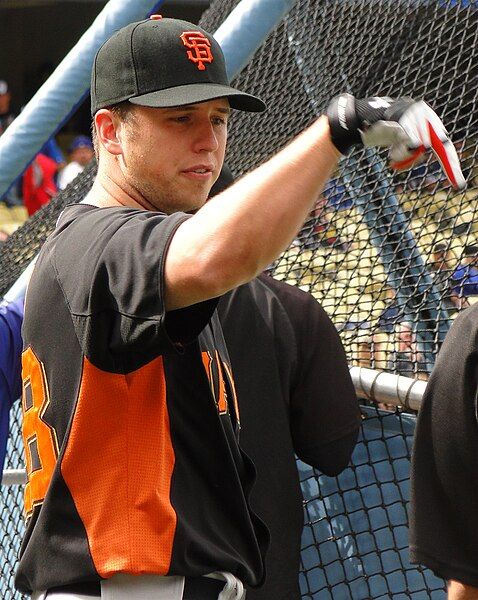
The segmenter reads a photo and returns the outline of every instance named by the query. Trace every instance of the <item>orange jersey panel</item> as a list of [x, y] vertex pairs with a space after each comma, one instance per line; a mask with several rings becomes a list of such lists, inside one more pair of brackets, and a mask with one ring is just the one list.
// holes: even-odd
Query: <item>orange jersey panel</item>
[[169, 418], [166, 401], [166, 386], [162, 360], [160, 356], [138, 370], [126, 375], [105, 372], [97, 368], [84, 358], [82, 379], [76, 411], [61, 467], [63, 477], [72, 495], [76, 508], [85, 527], [92, 558], [99, 575], [106, 578], [117, 572], [167, 574], [170, 566], [177, 517], [170, 501], [171, 480], [175, 462], [175, 457], [170, 434]]

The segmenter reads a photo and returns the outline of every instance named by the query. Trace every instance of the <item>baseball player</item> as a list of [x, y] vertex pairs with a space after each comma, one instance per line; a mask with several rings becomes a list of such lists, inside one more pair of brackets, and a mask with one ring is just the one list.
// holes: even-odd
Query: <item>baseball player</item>
[[23, 367], [23, 429], [28, 477], [25, 493], [26, 532], [16, 579], [17, 588], [37, 599], [89, 598], [190, 600], [244, 598], [243, 585], [260, 586], [264, 578], [264, 558], [268, 542], [267, 530], [248, 504], [255, 470], [239, 446], [240, 414], [230, 363], [215, 309], [219, 296], [258, 275], [292, 241], [341, 154], [357, 143], [390, 146], [392, 160], [405, 163], [432, 146], [438, 152], [453, 186], [464, 185], [456, 154], [438, 117], [426, 104], [410, 100], [372, 99], [360, 101], [346, 94], [333, 101], [330, 109], [276, 156], [206, 204], [207, 197], [223, 163], [230, 110], [263, 111], [263, 101], [229, 86], [221, 49], [212, 36], [192, 23], [155, 16], [117, 31], [98, 51], [93, 65], [91, 95], [99, 174], [82, 204], [67, 207], [39, 256], [29, 284], [25, 305]]

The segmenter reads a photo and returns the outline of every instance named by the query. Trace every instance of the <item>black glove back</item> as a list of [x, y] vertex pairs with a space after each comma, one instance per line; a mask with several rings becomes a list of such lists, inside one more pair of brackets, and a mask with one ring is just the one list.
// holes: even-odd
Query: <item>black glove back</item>
[[351, 94], [344, 94], [333, 99], [327, 111], [332, 140], [337, 149], [344, 154], [348, 153], [353, 146], [359, 144], [370, 147], [375, 146], [390, 148], [389, 157], [391, 167], [396, 170], [410, 167], [429, 149], [433, 150], [451, 184], [458, 189], [464, 188], [466, 184], [461, 170], [457, 153], [441, 121], [434, 111], [423, 101], [417, 101], [407, 97], [395, 99], [387, 97], [375, 97], [364, 99], [355, 99]]

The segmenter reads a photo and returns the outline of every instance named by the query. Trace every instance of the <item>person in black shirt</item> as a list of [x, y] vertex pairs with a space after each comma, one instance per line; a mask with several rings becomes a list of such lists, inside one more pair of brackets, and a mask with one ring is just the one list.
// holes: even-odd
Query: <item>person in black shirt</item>
[[476, 541], [478, 529], [478, 431], [477, 408], [478, 372], [478, 304], [464, 310], [457, 315], [440, 351], [429, 381], [418, 416], [412, 459], [410, 527], [410, 551], [411, 561], [428, 567], [438, 576], [448, 580], [448, 600], [475, 600], [478, 596], [478, 545]]
[[254, 462], [257, 470], [257, 480], [251, 495], [251, 506], [269, 528], [271, 539], [266, 559], [266, 580], [259, 589], [248, 589], [247, 597], [256, 600], [300, 600], [299, 580], [300, 546], [303, 523], [302, 498], [294, 453], [303, 461], [331, 476], [338, 475], [348, 464], [358, 435], [360, 416], [358, 403], [348, 369], [345, 353], [334, 325], [314, 298], [301, 290], [263, 274], [224, 296], [219, 303], [218, 311], [234, 373], [236, 389], [241, 402], [241, 445]]
[[[23, 369], [23, 431], [28, 479], [25, 489], [26, 531], [15, 583], [20, 591], [38, 598], [104, 596], [134, 600], [150, 596], [169, 600], [242, 599], [244, 584], [255, 588], [263, 582], [268, 533], [249, 503], [255, 469], [240, 447], [241, 414], [230, 361], [215, 308], [221, 296], [254, 278], [284, 250], [295, 236], [340, 157], [356, 144], [390, 146], [392, 160], [412, 163], [418, 152], [410, 147], [419, 139], [419, 153], [430, 147], [447, 156], [446, 171], [456, 188], [464, 185], [456, 154], [437, 115], [422, 102], [376, 98], [357, 100], [347, 94], [332, 100], [329, 110], [273, 158], [206, 203], [224, 160], [230, 110], [261, 111], [266, 107], [261, 100], [229, 86], [222, 51], [212, 36], [194, 24], [153, 15], [150, 19], [131, 24], [115, 33], [99, 50], [93, 63], [91, 91], [94, 140], [98, 158], [98, 175], [82, 203], [66, 208], [40, 253], [30, 281], [25, 302]], [[434, 133], [419, 137], [426, 120]], [[304, 455], [315, 449], [305, 445]]]

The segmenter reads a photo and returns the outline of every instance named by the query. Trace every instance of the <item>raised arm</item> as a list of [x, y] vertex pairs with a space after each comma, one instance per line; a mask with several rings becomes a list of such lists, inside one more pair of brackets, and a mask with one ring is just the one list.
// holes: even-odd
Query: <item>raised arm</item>
[[357, 101], [347, 93], [332, 101], [327, 116], [322, 116], [271, 159], [210, 201], [191, 218], [180, 226], [172, 240], [165, 262], [166, 292], [166, 305], [168, 310], [179, 308], [218, 296], [256, 276], [285, 249], [297, 233], [336, 164], [341, 153], [347, 153], [354, 144], [389, 147], [392, 168], [410, 167], [425, 150], [432, 149], [439, 158], [448, 177], [455, 187], [464, 187], [464, 182], [455, 150], [439, 118], [427, 104], [407, 99], [372, 98]]
[[217, 296], [251, 279], [265, 268], [293, 239], [312, 207], [316, 198], [336, 164], [340, 155], [331, 141], [327, 117], [322, 117], [290, 143], [287, 147], [257, 169], [248, 174], [224, 192], [212, 199], [191, 218], [181, 225], [172, 240], [168, 253], [165, 267], [168, 308], [176, 308], [197, 302], [206, 298]]

